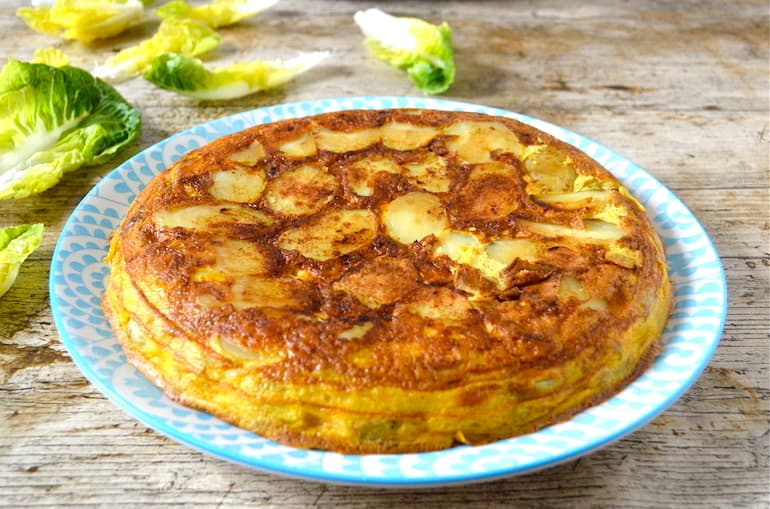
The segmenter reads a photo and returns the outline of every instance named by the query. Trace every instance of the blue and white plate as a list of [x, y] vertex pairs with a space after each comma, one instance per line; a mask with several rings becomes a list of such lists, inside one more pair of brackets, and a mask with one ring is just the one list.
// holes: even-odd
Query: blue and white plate
[[[176, 440], [206, 453], [264, 471], [323, 482], [359, 485], [417, 487], [481, 481], [529, 472], [576, 458], [608, 444], [649, 422], [677, 399], [691, 385], [706, 366], [720, 338], [726, 312], [726, 286], [723, 268], [712, 242], [695, 217], [674, 194], [638, 166], [609, 149], [568, 130], [519, 114], [484, 106], [429, 98], [389, 97], [360, 97], [317, 100], [261, 108], [202, 124], [156, 144], [119, 166], [102, 180], [77, 207], [65, 225], [53, 255], [50, 288], [53, 315], [63, 343], [85, 376], [115, 404], [148, 426]], [[348, 455], [287, 447], [232, 426], [209, 415], [180, 406], [171, 401], [129, 365], [99, 306], [108, 269], [103, 261], [108, 249], [108, 239], [137, 194], [154, 176], [190, 150], [201, 146], [216, 138], [261, 123], [348, 109], [381, 109], [398, 107], [426, 108], [484, 113], [517, 119], [549, 133], [581, 149], [618, 177], [645, 207], [667, 247], [667, 257], [675, 287], [675, 308], [664, 334], [662, 351], [650, 369], [617, 396], [566, 421], [534, 433], [481, 446], [463, 446], [432, 453], [380, 455]]]

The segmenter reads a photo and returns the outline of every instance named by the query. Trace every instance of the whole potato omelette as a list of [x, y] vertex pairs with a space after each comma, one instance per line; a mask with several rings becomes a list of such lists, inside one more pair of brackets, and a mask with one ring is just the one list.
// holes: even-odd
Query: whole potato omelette
[[437, 450], [460, 444], [480, 444], [527, 433], [566, 419], [620, 391], [649, 366], [657, 352], [673, 300], [663, 247], [642, 207], [612, 175], [581, 151], [517, 120], [480, 114], [426, 110], [348, 110], [254, 126], [192, 151], [154, 178], [134, 201], [112, 239], [107, 260], [111, 269], [102, 306], [131, 363], [173, 399], [283, 444], [346, 453], [398, 453]]

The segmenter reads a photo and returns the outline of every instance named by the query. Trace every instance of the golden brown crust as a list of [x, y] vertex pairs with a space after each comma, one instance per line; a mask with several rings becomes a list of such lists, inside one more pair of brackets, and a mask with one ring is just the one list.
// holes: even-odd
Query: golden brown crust
[[253, 127], [191, 152], [152, 181], [134, 202], [114, 238], [109, 259], [112, 268], [104, 308], [131, 362], [175, 399], [282, 442], [300, 446], [360, 453], [435, 450], [459, 442], [480, 443], [524, 433], [563, 419], [615, 393], [644, 370], [655, 356], [672, 299], [661, 245], [642, 209], [615, 178], [578, 150], [518, 121], [476, 114], [419, 110], [343, 111]]

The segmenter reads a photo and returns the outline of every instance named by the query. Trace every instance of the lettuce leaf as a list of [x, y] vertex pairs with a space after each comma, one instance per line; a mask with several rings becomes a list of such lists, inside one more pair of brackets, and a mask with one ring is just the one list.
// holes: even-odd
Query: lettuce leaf
[[451, 30], [448, 24], [434, 25], [417, 18], [395, 17], [377, 9], [356, 12], [354, 19], [366, 37], [365, 44], [374, 55], [396, 67], [405, 70], [418, 88], [428, 94], [437, 94], [447, 90], [455, 79], [455, 68], [451, 37]]
[[191, 6], [182, 0], [174, 0], [163, 5], [154, 11], [163, 19], [173, 16], [184, 17], [205, 23], [214, 28], [233, 24], [252, 16], [276, 4], [279, 0], [214, 0], [209, 4], [198, 6]]
[[31, 63], [40, 63], [49, 65], [55, 67], [62, 67], [70, 64], [68, 57], [58, 48], [40, 48], [35, 50]]
[[90, 42], [96, 39], [107, 38], [118, 34], [141, 21], [144, 13], [144, 4], [138, 0], [55, 0], [51, 6], [20, 7], [17, 11], [17, 15], [22, 18], [29, 27], [36, 31], [47, 34], [59, 36], [65, 39], [73, 39], [85, 42]]
[[97, 77], [113, 81], [122, 81], [141, 74], [147, 70], [156, 56], [166, 53], [177, 53], [187, 56], [194, 56], [207, 52], [220, 44], [221, 38], [215, 31], [205, 24], [193, 20], [176, 17], [171, 17], [163, 20], [153, 37], [137, 45], [124, 49], [95, 69], [94, 73]]
[[42, 192], [59, 182], [64, 174], [86, 165], [100, 164], [109, 160], [120, 150], [139, 136], [141, 125], [140, 114], [112, 87], [81, 69], [69, 66], [55, 67], [44, 64], [22, 62], [10, 59], [0, 72], [0, 199], [21, 198]]
[[293, 59], [268, 61], [258, 60], [230, 65], [214, 70], [208, 70], [200, 60], [175, 54], [165, 54], [155, 58], [151, 67], [144, 75], [145, 79], [162, 88], [196, 99], [223, 100], [240, 97], [279, 86], [285, 83], [314, 66], [329, 55], [327, 52], [303, 53]]
[[21, 265], [25, 260], [41, 243], [44, 227], [41, 223], [30, 225], [19, 225], [0, 228], [0, 296], [4, 295], [16, 280]]

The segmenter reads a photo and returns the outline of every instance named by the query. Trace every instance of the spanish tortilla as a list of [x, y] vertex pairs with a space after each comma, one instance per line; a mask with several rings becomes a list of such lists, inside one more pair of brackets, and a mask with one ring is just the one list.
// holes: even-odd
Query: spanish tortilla
[[612, 175], [580, 151], [532, 127], [510, 119], [469, 113], [399, 109], [375, 111], [346, 111], [255, 126], [192, 151], [156, 177], [136, 199], [113, 237], [108, 261], [111, 269], [103, 308], [131, 363], [174, 399], [285, 444], [349, 453], [415, 452], [442, 449], [459, 443], [479, 444], [526, 433], [567, 418], [619, 391], [649, 365], [657, 351], [672, 299], [662, 245], [640, 205]]

